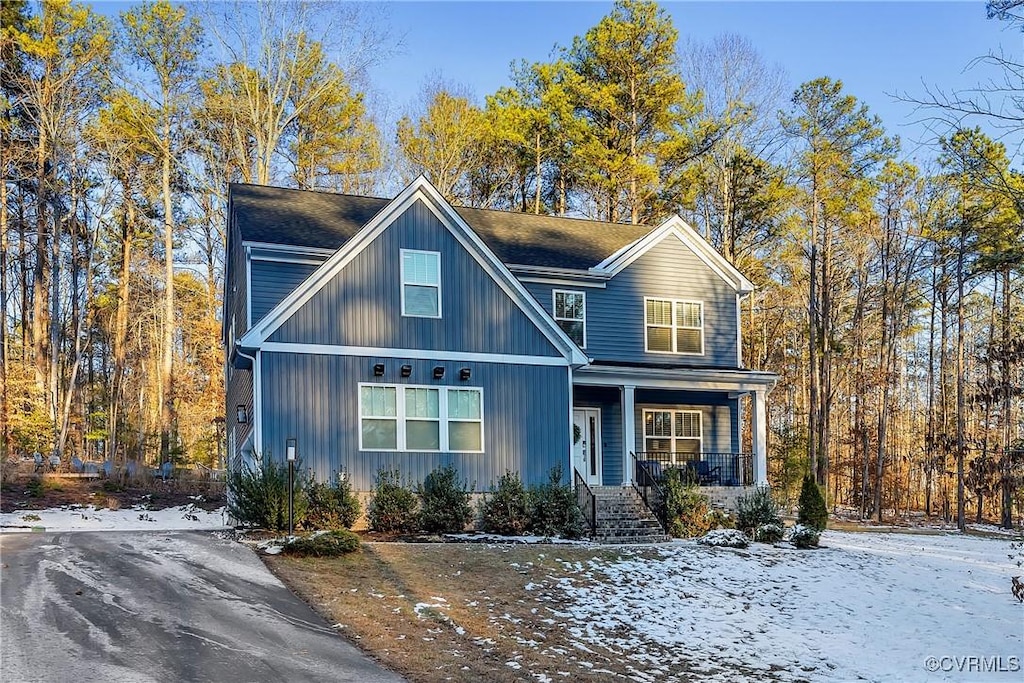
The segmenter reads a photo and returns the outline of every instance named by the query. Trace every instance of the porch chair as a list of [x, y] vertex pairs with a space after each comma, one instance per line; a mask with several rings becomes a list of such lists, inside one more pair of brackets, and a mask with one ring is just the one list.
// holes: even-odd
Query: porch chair
[[721, 466], [716, 466], [712, 467], [708, 461], [701, 460], [696, 462], [696, 469], [698, 480], [701, 485], [707, 485], [720, 484], [721, 476]]

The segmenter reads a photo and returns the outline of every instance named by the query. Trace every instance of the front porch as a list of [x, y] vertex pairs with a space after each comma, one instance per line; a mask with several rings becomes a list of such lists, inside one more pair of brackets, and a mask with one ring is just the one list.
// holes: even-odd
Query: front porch
[[[748, 370], [626, 366], [593, 364], [573, 374], [573, 419], [574, 431], [573, 466], [588, 486], [633, 486], [645, 470], [652, 476], [660, 479], [669, 468], [679, 468], [687, 480], [707, 488], [740, 488], [767, 485], [767, 449], [766, 394], [774, 385], [776, 375]], [[749, 397], [750, 409], [744, 409], [744, 397]]]

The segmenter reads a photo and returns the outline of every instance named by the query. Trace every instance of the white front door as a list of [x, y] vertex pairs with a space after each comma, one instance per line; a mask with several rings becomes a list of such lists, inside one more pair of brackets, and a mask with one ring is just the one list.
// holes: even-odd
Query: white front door
[[[575, 468], [584, 478], [587, 484], [591, 486], [599, 486], [602, 482], [601, 414], [600, 409], [596, 408], [575, 408], [573, 412], [574, 434], [573, 457], [573, 464]], [[580, 439], [574, 439], [577, 432]]]

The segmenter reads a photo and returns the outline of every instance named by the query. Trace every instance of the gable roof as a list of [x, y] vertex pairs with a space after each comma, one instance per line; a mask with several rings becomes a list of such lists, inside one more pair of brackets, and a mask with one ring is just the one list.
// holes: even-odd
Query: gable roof
[[420, 176], [394, 199], [384, 205], [301, 284], [290, 293], [239, 340], [239, 345], [245, 348], [258, 348], [287, 320], [384, 231], [407, 209], [420, 199], [432, 211], [441, 222], [548, 339], [571, 365], [585, 365], [589, 359], [543, 309], [525, 288], [456, 211], [424, 177]]
[[739, 293], [746, 294], [754, 290], [753, 284], [689, 225], [674, 214], [641, 239], [618, 250], [592, 269], [593, 272], [605, 274], [609, 277], [613, 277], [663, 240], [670, 237], [676, 238], [686, 246], [706, 265]]
[[[389, 199], [234, 183], [230, 187], [232, 218], [239, 227], [242, 241], [331, 249], [337, 249], [354, 237], [373, 217], [393, 200]], [[598, 265], [606, 258], [650, 233], [652, 227], [463, 207], [452, 207], [504, 264], [585, 270]]]

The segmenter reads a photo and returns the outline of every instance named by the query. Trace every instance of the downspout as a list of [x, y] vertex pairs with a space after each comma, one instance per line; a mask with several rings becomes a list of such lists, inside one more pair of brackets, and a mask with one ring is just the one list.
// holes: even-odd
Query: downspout
[[252, 362], [253, 370], [253, 435], [254, 453], [262, 455], [262, 417], [261, 376], [258, 350], [255, 355], [250, 355], [239, 349], [235, 348], [238, 355], [248, 359]]

